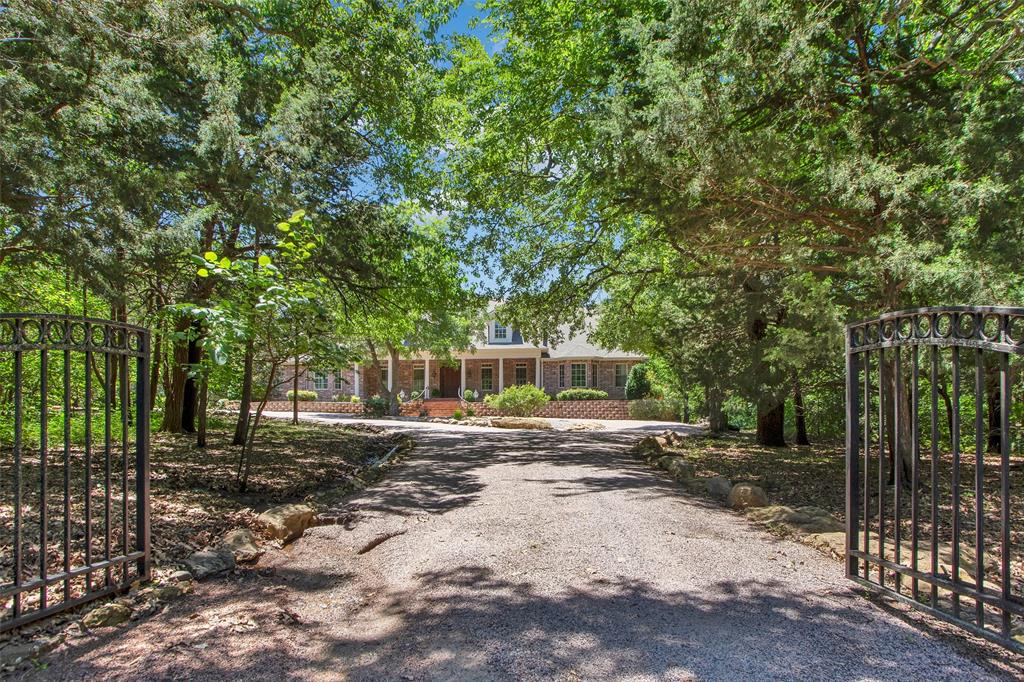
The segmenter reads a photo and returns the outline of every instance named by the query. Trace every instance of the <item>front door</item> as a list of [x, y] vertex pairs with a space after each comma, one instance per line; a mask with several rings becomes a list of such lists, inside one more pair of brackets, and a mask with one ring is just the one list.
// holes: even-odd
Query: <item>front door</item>
[[440, 381], [441, 397], [446, 398], [457, 398], [459, 389], [461, 384], [461, 370], [459, 366], [451, 367], [443, 365], [440, 368]]

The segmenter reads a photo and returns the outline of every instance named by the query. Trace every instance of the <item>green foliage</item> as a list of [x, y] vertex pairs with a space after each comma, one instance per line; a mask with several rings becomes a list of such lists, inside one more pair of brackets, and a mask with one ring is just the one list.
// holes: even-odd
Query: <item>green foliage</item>
[[675, 400], [661, 399], [648, 399], [632, 400], [628, 405], [628, 411], [631, 418], [639, 420], [668, 421], [679, 421], [679, 405]]
[[357, 395], [352, 395], [350, 399], [350, 402], [354, 404], [359, 404], [361, 400], [359, 396]]
[[382, 418], [389, 412], [389, 401], [377, 395], [374, 395], [363, 402], [363, 412], [364, 416], [376, 418]]
[[485, 404], [495, 409], [502, 415], [517, 416], [532, 416], [547, 404], [550, 398], [543, 390], [531, 384], [507, 387], [500, 394], [488, 394], [484, 399]]
[[[309, 390], [299, 390], [297, 393], [299, 401], [314, 401], [318, 400], [318, 395], [315, 391]], [[287, 399], [292, 402], [295, 398], [296, 392], [290, 389], [287, 393]]]
[[625, 389], [625, 395], [628, 400], [639, 400], [648, 398], [653, 395], [653, 390], [650, 375], [650, 369], [646, 363], [640, 363], [632, 367], [627, 378]]
[[559, 392], [556, 396], [556, 400], [561, 401], [590, 400], [605, 400], [609, 397], [607, 392], [599, 389], [583, 388], [571, 388]]
[[476, 412], [475, 411], [472, 407], [467, 407], [466, 412], [465, 410], [466, 417], [471, 417], [475, 416]]
[[452, 415], [453, 419], [458, 420], [462, 420], [464, 416], [464, 415], [461, 409], [455, 409]]
[[472, 389], [466, 389], [463, 393], [463, 400], [467, 402], [475, 402], [478, 398], [477, 393]]

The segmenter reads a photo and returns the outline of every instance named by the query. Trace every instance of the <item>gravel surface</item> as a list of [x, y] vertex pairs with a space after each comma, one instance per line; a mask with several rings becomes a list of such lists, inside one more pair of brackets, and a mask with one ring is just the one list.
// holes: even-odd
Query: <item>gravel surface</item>
[[[345, 503], [346, 524], [315, 528], [288, 549], [265, 555], [259, 570], [205, 584], [158, 615], [128, 629], [72, 641], [37, 677], [46, 679], [449, 680], [700, 680], [994, 679], [994, 673], [855, 594], [839, 565], [806, 547], [759, 531], [740, 516], [686, 496], [668, 478], [630, 458], [625, 447], [643, 429], [560, 433], [397, 423], [415, 432], [420, 445], [385, 480]], [[400, 532], [363, 554], [358, 551], [382, 535]]]

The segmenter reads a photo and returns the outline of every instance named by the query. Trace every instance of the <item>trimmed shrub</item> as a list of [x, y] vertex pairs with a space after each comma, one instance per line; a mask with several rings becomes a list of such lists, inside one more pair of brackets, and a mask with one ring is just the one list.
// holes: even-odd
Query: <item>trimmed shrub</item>
[[589, 388], [571, 388], [559, 392], [556, 396], [556, 400], [561, 401], [590, 400], [605, 400], [609, 398], [608, 393], [602, 390]]
[[350, 399], [350, 403], [357, 404], [361, 402], [361, 401], [360, 397], [356, 395], [352, 395]]
[[376, 395], [367, 399], [363, 404], [363, 412], [364, 416], [378, 418], [384, 417], [388, 411], [388, 401]]
[[[318, 395], [315, 391], [309, 390], [298, 390], [298, 401], [318, 401]], [[296, 391], [290, 390], [287, 393], [287, 399], [290, 401], [294, 400]]]
[[509, 387], [500, 393], [487, 395], [484, 400], [487, 405], [497, 410], [499, 414], [513, 416], [532, 416], [547, 404], [550, 398], [543, 390], [531, 384]]
[[476, 415], [475, 410], [471, 407], [467, 407], [466, 412], [466, 417], [472, 417]]
[[679, 407], [678, 403], [673, 400], [645, 399], [630, 402], [628, 406], [628, 411], [631, 418], [639, 420], [668, 421], [678, 421]]
[[475, 391], [471, 389], [466, 389], [463, 394], [463, 399], [467, 402], [473, 402], [477, 400], [477, 395]]
[[641, 363], [632, 367], [628, 376], [625, 388], [625, 395], [628, 400], [640, 400], [652, 397], [653, 393], [650, 373], [650, 369], [646, 363]]
[[464, 416], [462, 410], [458, 409], [455, 409], [452, 414], [452, 418], [456, 420], [462, 420]]

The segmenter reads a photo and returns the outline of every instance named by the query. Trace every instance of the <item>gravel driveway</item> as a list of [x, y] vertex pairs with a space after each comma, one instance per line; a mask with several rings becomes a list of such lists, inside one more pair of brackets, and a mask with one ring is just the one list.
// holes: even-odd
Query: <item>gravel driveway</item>
[[[417, 432], [418, 445], [387, 479], [347, 502], [348, 523], [316, 528], [286, 550], [264, 556], [259, 570], [204, 584], [160, 614], [126, 630], [74, 642], [40, 678], [104, 679], [544, 680], [991, 679], [993, 673], [854, 594], [838, 565], [804, 546], [763, 533], [737, 515], [686, 496], [668, 478], [630, 458], [624, 444], [636, 439], [636, 431], [551, 433], [401, 424]], [[381, 533], [399, 533], [362, 555], [356, 552]]]

